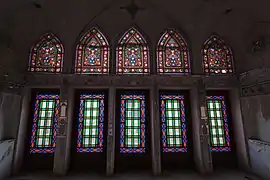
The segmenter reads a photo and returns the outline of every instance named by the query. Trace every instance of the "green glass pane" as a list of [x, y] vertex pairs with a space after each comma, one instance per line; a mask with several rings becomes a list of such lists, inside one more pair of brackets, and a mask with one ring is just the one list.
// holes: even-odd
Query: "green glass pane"
[[214, 146], [225, 146], [225, 137], [224, 126], [223, 115], [221, 107], [222, 107], [221, 101], [217, 100], [208, 100], [207, 103], [208, 111], [208, 115], [210, 123], [209, 122], [210, 128], [211, 144]]
[[126, 113], [125, 130], [125, 145], [128, 147], [138, 147], [140, 146], [140, 142], [141, 116], [141, 109], [140, 111], [141, 102], [140, 100], [136, 100], [132, 99], [126, 101], [126, 108], [125, 115]]
[[55, 105], [56, 105], [54, 100], [50, 100], [42, 99], [44, 100], [40, 100], [39, 106], [39, 110], [38, 114], [39, 118], [37, 124], [37, 131], [36, 147], [50, 147], [52, 142], [52, 134], [53, 136], [52, 127], [54, 119], [54, 111]]
[[169, 99], [168, 98], [165, 102], [165, 107], [166, 107], [165, 111], [166, 115], [166, 127], [167, 125], [166, 131], [167, 143], [168, 147], [178, 147], [182, 145], [182, 138], [181, 140], [182, 135], [182, 131], [181, 124], [182, 126], [181, 119], [181, 104], [179, 100]]
[[86, 99], [84, 103], [84, 113], [83, 111], [84, 117], [82, 131], [82, 136], [83, 134], [82, 140], [83, 146], [86, 147], [96, 147], [97, 144], [98, 146], [98, 135], [99, 131], [98, 130], [100, 114], [100, 99]]

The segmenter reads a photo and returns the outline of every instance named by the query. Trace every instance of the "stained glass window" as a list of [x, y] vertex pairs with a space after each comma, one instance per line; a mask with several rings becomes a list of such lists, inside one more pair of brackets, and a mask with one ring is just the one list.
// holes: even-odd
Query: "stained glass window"
[[233, 71], [233, 58], [231, 50], [219, 36], [215, 35], [213, 35], [205, 42], [203, 50], [203, 60], [204, 72], [207, 74], [223, 74], [232, 73]]
[[161, 118], [162, 140], [162, 144], [163, 152], [187, 152], [187, 135], [185, 111], [184, 98], [184, 96], [178, 95], [162, 95], [160, 96], [161, 110]]
[[98, 30], [98, 29], [94, 28], [90, 30], [80, 39], [79, 45], [78, 43], [77, 47], [76, 52], [75, 73], [92, 74], [108, 74], [109, 72], [109, 65], [110, 49], [109, 44], [107, 40], [103, 34]]
[[46, 33], [48, 34], [43, 35], [37, 43], [32, 47], [30, 55], [29, 66], [29, 71], [32, 72], [42, 72], [59, 73], [62, 71], [62, 67], [63, 61], [64, 50], [63, 46], [58, 38], [54, 35], [50, 33]]
[[208, 96], [207, 99], [207, 107], [208, 111], [209, 125], [211, 142], [211, 146], [210, 150], [216, 152], [231, 151], [231, 141], [230, 137], [229, 132], [228, 118], [226, 105], [224, 100], [224, 96]]
[[125, 33], [119, 41], [118, 44], [116, 51], [116, 70], [117, 74], [149, 74], [150, 72], [150, 65], [149, 48], [146, 41], [142, 35], [137, 29], [133, 28], [132, 28], [125, 32]]
[[59, 95], [38, 94], [36, 97], [34, 109], [33, 123], [32, 128], [32, 133], [30, 145], [30, 153], [54, 153], [56, 145], [57, 122], [59, 118], [60, 103], [59, 96]]
[[186, 42], [180, 34], [173, 30], [167, 30], [161, 37], [158, 43], [157, 50], [157, 70], [159, 74], [167, 74], [165, 73], [171, 74], [178, 73], [185, 74], [189, 74], [190, 72], [189, 52], [188, 47]]
[[146, 145], [145, 136], [146, 130], [145, 123], [146, 119], [145, 114], [145, 96], [143, 95], [121, 95], [121, 109], [120, 114], [121, 112], [120, 121], [120, 153], [144, 153], [145, 151]]
[[104, 98], [104, 94], [83, 94], [81, 95], [80, 96], [80, 107], [78, 121], [78, 127], [77, 148], [77, 152], [103, 152], [104, 150]]

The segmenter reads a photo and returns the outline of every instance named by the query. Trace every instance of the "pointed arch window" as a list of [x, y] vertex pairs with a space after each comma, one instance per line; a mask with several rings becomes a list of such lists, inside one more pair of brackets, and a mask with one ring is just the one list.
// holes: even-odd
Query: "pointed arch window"
[[119, 41], [117, 46], [116, 53], [116, 73], [119, 74], [149, 74], [150, 72], [150, 65], [149, 48], [147, 42], [140, 32], [136, 29], [135, 28], [131, 28], [127, 31], [126, 31]]
[[203, 60], [204, 72], [207, 74], [224, 74], [233, 73], [233, 57], [232, 52], [229, 46], [226, 45], [223, 39], [216, 35], [212, 35], [205, 43], [203, 49]]
[[43, 72], [58, 73], [62, 72], [63, 61], [64, 49], [62, 44], [60, 41], [54, 34], [50, 33], [47, 33], [41, 37], [37, 43], [32, 46], [30, 54], [29, 66], [28, 70], [31, 72]]
[[189, 50], [187, 44], [183, 37], [177, 32], [174, 30], [170, 29], [165, 32], [161, 37], [158, 43], [157, 48], [157, 72], [160, 74], [188, 74], [190, 73], [190, 69]]
[[94, 28], [90, 30], [80, 39], [80, 41], [77, 46], [76, 51], [75, 73], [82, 74], [108, 74], [109, 72], [109, 66], [110, 48], [109, 44], [106, 38], [97, 28]]

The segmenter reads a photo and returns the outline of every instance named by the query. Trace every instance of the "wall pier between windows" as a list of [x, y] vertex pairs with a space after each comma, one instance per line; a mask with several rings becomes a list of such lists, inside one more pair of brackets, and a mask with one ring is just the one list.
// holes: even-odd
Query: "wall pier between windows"
[[150, 97], [151, 119], [151, 136], [152, 136], [151, 140], [152, 148], [151, 147], [152, 153], [151, 151], [152, 157], [152, 171], [154, 175], [160, 175], [161, 173], [161, 162], [160, 137], [160, 118], [159, 103], [159, 99], [158, 90], [155, 85], [154, 87], [150, 89]]
[[56, 174], [61, 175], [65, 175], [67, 172], [69, 166], [70, 153], [71, 143], [72, 127], [74, 100], [74, 93], [73, 88], [69, 88], [64, 86], [61, 87], [60, 96], [60, 101], [61, 105], [60, 116], [58, 126], [57, 143], [54, 158], [54, 165], [53, 172]]
[[205, 83], [203, 80], [199, 80], [197, 83], [197, 90], [198, 96], [197, 100], [199, 101], [199, 106], [198, 108], [200, 116], [200, 125], [199, 129], [200, 139], [201, 146], [202, 160], [204, 171], [204, 173], [211, 173], [213, 172], [212, 155], [210, 151], [210, 139], [209, 134], [210, 132], [209, 123], [206, 100], [206, 92]]
[[115, 97], [116, 91], [115, 87], [111, 87], [109, 88], [109, 92], [108, 113], [108, 126], [107, 145], [107, 152], [106, 174], [109, 175], [113, 175], [114, 171], [115, 151], [115, 120], [116, 122], [115, 115]]
[[198, 89], [196, 86], [191, 89], [190, 97], [191, 105], [191, 112], [192, 122], [193, 128], [192, 126], [193, 136], [194, 155], [194, 157], [195, 165], [198, 172], [202, 173], [206, 173], [207, 170], [205, 168], [205, 160], [203, 157], [203, 153], [202, 148], [204, 148], [204, 146], [201, 142], [200, 131], [201, 126], [200, 121], [199, 102], [199, 98]]

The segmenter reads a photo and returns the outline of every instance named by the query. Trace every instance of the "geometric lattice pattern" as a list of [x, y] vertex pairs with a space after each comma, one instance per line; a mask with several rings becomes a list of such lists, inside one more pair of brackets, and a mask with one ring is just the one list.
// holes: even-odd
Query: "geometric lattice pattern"
[[36, 96], [34, 111], [32, 130], [32, 132], [30, 144], [30, 153], [54, 153], [56, 145], [57, 122], [59, 118], [60, 104], [60, 102], [59, 95], [54, 95], [40, 94]]
[[122, 37], [119, 41], [117, 46], [116, 53], [116, 73], [119, 74], [149, 74], [150, 72], [150, 65], [149, 48], [146, 41], [142, 35], [138, 30], [134, 28], [130, 28]]
[[207, 74], [224, 74], [233, 73], [233, 56], [231, 50], [220, 37], [216, 35], [213, 35], [205, 42], [203, 50], [203, 60], [204, 72]]
[[98, 30], [98, 29], [94, 28], [90, 30], [80, 39], [79, 45], [78, 43], [77, 47], [76, 52], [75, 73], [82, 74], [108, 74], [109, 72], [109, 65], [110, 49], [109, 44], [107, 40], [103, 34]]
[[146, 119], [145, 114], [145, 96], [143, 95], [121, 95], [121, 104], [120, 131], [120, 153], [144, 153], [145, 151], [146, 144], [145, 137], [145, 128], [146, 130], [145, 123]]
[[43, 35], [38, 42], [31, 49], [29, 60], [29, 66], [28, 71], [33, 72], [43, 72], [58, 73], [62, 72], [64, 50], [63, 46], [58, 38], [54, 35], [50, 33], [46, 33], [48, 34]]
[[161, 108], [161, 116], [162, 138], [162, 144], [163, 152], [187, 152], [187, 137], [186, 118], [185, 113], [184, 96], [176, 95], [162, 95], [160, 96]]
[[86, 152], [103, 152], [104, 150], [104, 94], [81, 94], [80, 97], [80, 107], [78, 121], [78, 125], [77, 148], [77, 152], [83, 153]]
[[158, 43], [157, 50], [157, 70], [159, 74], [188, 74], [190, 73], [189, 52], [187, 44], [181, 35], [177, 32], [173, 30], [167, 30], [161, 37]]
[[213, 151], [218, 152], [231, 151], [231, 141], [229, 133], [229, 129], [226, 105], [224, 100], [224, 96], [208, 96], [207, 99], [207, 106], [209, 122], [210, 134], [211, 142], [211, 146], [210, 150]]

